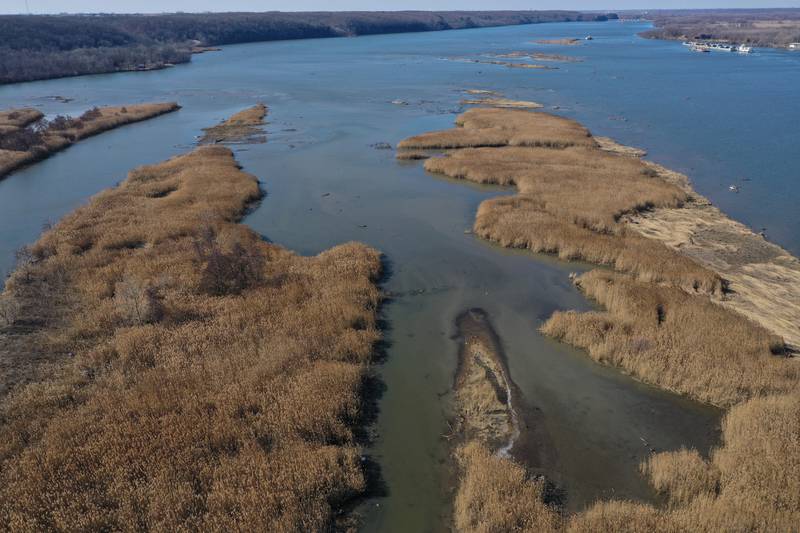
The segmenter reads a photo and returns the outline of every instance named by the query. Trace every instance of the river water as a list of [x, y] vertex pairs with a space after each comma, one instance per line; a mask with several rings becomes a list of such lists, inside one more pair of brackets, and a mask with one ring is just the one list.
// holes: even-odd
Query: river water
[[[260, 100], [270, 106], [267, 144], [233, 147], [242, 166], [261, 180], [268, 196], [244, 221], [267, 238], [305, 255], [351, 240], [364, 241], [385, 253], [391, 274], [384, 287], [396, 296], [384, 309], [388, 357], [378, 368], [385, 384], [376, 429], [379, 436], [370, 453], [380, 465], [387, 495], [361, 505], [367, 531], [437, 531], [446, 526], [448, 497], [445, 404], [455, 365], [454, 319], [466, 307], [485, 308], [503, 341], [511, 375], [529, 408], [539, 408], [555, 454], [539, 467], [566, 490], [569, 509], [580, 509], [599, 498], [654, 498], [636, 468], [650, 451], [694, 446], [706, 453], [718, 438], [719, 412], [644, 385], [591, 362], [584, 354], [539, 336], [537, 326], [556, 309], [587, 309], [591, 306], [569, 283], [568, 274], [588, 267], [492, 246], [467, 233], [480, 201], [508, 191], [428, 176], [419, 163], [394, 161], [393, 151], [373, 148], [375, 142], [395, 143], [410, 135], [451, 126], [464, 89], [496, 89], [511, 98], [535, 100], [583, 122], [596, 133], [647, 149], [652, 159], [689, 174], [697, 189], [735, 218], [759, 230], [794, 253], [800, 252], [797, 128], [800, 118], [800, 54], [760, 50], [750, 56], [691, 53], [677, 43], [642, 40], [636, 36], [647, 24], [610, 22], [557, 24], [229, 46], [222, 52], [196, 56], [192, 64], [155, 72], [92, 76], [0, 87], [0, 107], [36, 105], [48, 114], [79, 113], [92, 106], [176, 99], [184, 110], [97, 136], [0, 181], [0, 271], [11, 269], [14, 249], [37, 238], [44, 222], [56, 220], [98, 191], [119, 182], [133, 166], [157, 162], [190, 149], [200, 129]], [[554, 64], [559, 70], [538, 71], [452, 60], [523, 50], [576, 55], [584, 62]], [[533, 45], [532, 39], [590, 35], [596, 39], [575, 47]], [[50, 98], [57, 95], [75, 99], [63, 104]], [[738, 195], [727, 190], [734, 183], [741, 187]]]

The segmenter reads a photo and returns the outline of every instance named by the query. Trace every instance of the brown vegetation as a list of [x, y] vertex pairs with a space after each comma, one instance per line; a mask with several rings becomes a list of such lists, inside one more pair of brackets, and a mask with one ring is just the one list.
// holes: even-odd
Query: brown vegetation
[[650, 239], [660, 242], [723, 276], [732, 290], [720, 303], [744, 315], [782, 337], [791, 350], [800, 353], [800, 261], [778, 245], [771, 243], [742, 224], [732, 220], [691, 188], [687, 177], [654, 164], [648, 163], [661, 177], [685, 190], [689, 199], [681, 209], [663, 208], [633, 214], [625, 219], [628, 228]]
[[201, 144], [228, 143], [244, 143], [265, 142], [266, 138], [262, 127], [269, 108], [263, 104], [257, 105], [237, 113], [216, 126], [204, 129], [205, 134], [200, 141]]
[[714, 293], [721, 292], [722, 280], [713, 272], [655, 242], [629, 231], [619, 220], [622, 215], [659, 206], [681, 206], [687, 194], [677, 186], [656, 178], [649, 166], [638, 159], [618, 156], [599, 149], [588, 131], [574, 121], [544, 113], [491, 109], [472, 109], [457, 118], [458, 128], [411, 137], [398, 144], [400, 150], [451, 149], [445, 156], [427, 159], [425, 166], [428, 171], [477, 182], [516, 186], [520, 194], [485, 201], [479, 208], [474, 230], [478, 235], [498, 242], [504, 246], [527, 248], [537, 252], [556, 253], [564, 259], [584, 260], [613, 266], [617, 270], [632, 273], [642, 280], [665, 282], [692, 290]]
[[524, 468], [505, 456], [520, 432], [516, 402], [517, 388], [509, 376], [500, 343], [486, 313], [480, 309], [469, 309], [459, 315], [456, 321], [459, 343], [459, 362], [454, 385], [455, 417], [451, 437], [458, 446], [453, 450], [458, 478], [454, 507], [454, 525], [456, 531], [475, 532], [536, 531], [554, 530], [559, 518], [555, 511], [544, 503], [545, 479], [533, 479]]
[[661, 286], [633, 280], [626, 276], [596, 269], [577, 278], [576, 282], [586, 295], [597, 301], [607, 311], [586, 313], [556, 312], [541, 328], [545, 334], [587, 350], [591, 357], [603, 363], [619, 367], [641, 380], [727, 408], [749, 398], [795, 390], [800, 386], [800, 365], [774, 354], [783, 352], [783, 340], [743, 316], [714, 303], [703, 295], [690, 294], [678, 288]]
[[[621, 367], [638, 378], [730, 409], [723, 422], [723, 442], [707, 461], [690, 449], [653, 455], [643, 468], [657, 490], [663, 493], [670, 505], [663, 510], [647, 504], [615, 501], [599, 502], [586, 511], [562, 520], [544, 502], [541, 486], [508, 459], [492, 457], [484, 447], [465, 451], [465, 464], [483, 465], [463, 470], [456, 506], [456, 522], [463, 531], [709, 531], [792, 531], [800, 519], [800, 406], [800, 369], [795, 361], [777, 355], [785, 352], [784, 340], [774, 333], [785, 326], [762, 319], [759, 324], [719, 303], [724, 298], [721, 272], [728, 273], [742, 249], [746, 254], [747, 273], [761, 283], [762, 294], [794, 295], [794, 275], [777, 279], [778, 272], [795, 272], [787, 253], [756, 246], [749, 235], [731, 238], [733, 223], [725, 218], [703, 217], [691, 211], [702, 203], [682, 177], [638, 158], [642, 155], [610, 142], [595, 143], [587, 132], [571, 121], [534, 112], [499, 110], [471, 110], [458, 118], [460, 128], [413, 137], [399, 144], [401, 151], [446, 150], [443, 156], [426, 159], [427, 170], [477, 182], [517, 186], [518, 195], [488, 200], [481, 205], [476, 218], [475, 233], [509, 246], [558, 253], [561, 257], [611, 265], [620, 272], [594, 270], [576, 279], [579, 286], [607, 310], [588, 313], [556, 313], [543, 327], [543, 332], [587, 349], [596, 360]], [[684, 245], [684, 235], [705, 237], [708, 249]], [[672, 214], [689, 211], [682, 225], [670, 225]], [[766, 302], [744, 295], [754, 309], [765, 308]], [[655, 221], [648, 225], [641, 221], [655, 213]], [[734, 277], [734, 289], [744, 284]], [[490, 505], [481, 505], [486, 494]], [[709, 223], [714, 231], [703, 233]]]
[[428, 149], [441, 149], [485, 147], [523, 146], [528, 147], [541, 146], [556, 147], [579, 146], [593, 146], [593, 141], [588, 130], [576, 122], [543, 113], [532, 115], [525, 112], [494, 109], [472, 109], [458, 116], [455, 129], [432, 132], [411, 137], [402, 141], [398, 145], [399, 150]]
[[455, 500], [454, 517], [455, 531], [467, 533], [541, 532], [555, 531], [559, 529], [560, 517], [554, 509], [544, 503], [544, 480], [531, 478], [525, 468], [508, 459], [493, 454], [482, 444], [474, 442], [458, 450], [458, 458], [462, 475]]
[[486, 107], [501, 108], [536, 109], [543, 108], [542, 104], [530, 101], [515, 100], [499, 97], [486, 97], [488, 98], [465, 99], [460, 102], [463, 105], [477, 105]]
[[534, 41], [535, 44], [550, 45], [575, 46], [581, 44], [581, 40], [576, 38], [563, 38], [561, 39], [542, 39]]
[[20, 128], [24, 128], [31, 124], [40, 120], [45, 116], [42, 112], [33, 108], [21, 108], [17, 109], [0, 110], [0, 135]]
[[[7, 111], [0, 115], [0, 123], [12, 126], [4, 129], [0, 125], [0, 178], [26, 165], [43, 159], [83, 139], [128, 124], [145, 120], [180, 109], [178, 103], [150, 103], [116, 107], [93, 108], [77, 118], [65, 117], [60, 116], [46, 123], [37, 123], [43, 117], [38, 111], [29, 109]], [[9, 117], [19, 113], [15, 124]]]
[[[379, 253], [357, 243], [338, 246], [315, 257], [301, 257], [268, 242], [235, 221], [260, 194], [255, 178], [239, 170], [230, 150], [222, 147], [203, 147], [190, 154], [134, 170], [119, 187], [101, 193], [44, 234], [30, 250], [32, 260], [10, 277], [4, 297], [21, 302], [29, 324], [40, 324], [24, 340], [50, 355], [50, 364], [36, 369], [33, 383], [16, 385], [0, 402], [0, 530], [205, 530], [320, 531], [329, 528], [343, 505], [366, 489], [354, 428], [360, 421], [367, 366], [380, 335], [375, 322], [380, 296], [374, 282], [380, 271]], [[12, 358], [21, 351], [0, 343], [2, 359]]]
[[532, 60], [556, 62], [580, 62], [584, 61], [578, 57], [555, 54], [549, 54], [538, 52], [517, 51], [508, 53], [495, 55], [496, 58], [527, 58]]

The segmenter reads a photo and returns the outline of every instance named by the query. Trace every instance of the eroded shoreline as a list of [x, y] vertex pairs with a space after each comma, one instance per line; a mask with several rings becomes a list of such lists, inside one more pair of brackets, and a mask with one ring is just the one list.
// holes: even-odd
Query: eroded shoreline
[[[589, 510], [561, 520], [546, 500], [541, 487], [520, 465], [484, 451], [470, 454], [479, 470], [490, 464], [504, 475], [472, 475], [463, 470], [455, 520], [461, 530], [480, 530], [488, 524], [506, 528], [511, 513], [523, 529], [587, 531], [633, 524], [650, 529], [694, 528], [710, 522], [723, 529], [731, 527], [775, 528], [794, 522], [800, 512], [800, 502], [788, 495], [777, 508], [767, 494], [797, 494], [796, 481], [788, 472], [797, 453], [795, 439], [784, 435], [798, 433], [795, 415], [800, 405], [797, 391], [800, 375], [796, 361], [783, 357], [791, 352], [791, 335], [779, 335], [786, 327], [756, 290], [747, 291], [736, 270], [719, 265], [725, 257], [762, 249], [752, 242], [769, 244], [717, 211], [697, 213], [706, 207], [685, 178], [639, 158], [643, 153], [605, 140], [598, 143], [587, 130], [575, 122], [543, 113], [479, 108], [458, 116], [457, 128], [415, 136], [399, 143], [398, 157], [424, 159], [427, 171], [474, 182], [516, 186], [517, 195], [484, 201], [477, 212], [474, 233], [505, 246], [558, 254], [561, 259], [580, 259], [611, 267], [615, 272], [596, 270], [575, 278], [579, 287], [607, 310], [587, 313], [557, 312], [541, 327], [545, 334], [584, 349], [598, 362], [614, 366], [641, 380], [719, 406], [731, 408], [723, 423], [723, 445], [706, 460], [694, 450], [656, 453], [641, 466], [655, 489], [677, 504], [669, 509], [614, 501], [599, 502]], [[792, 297], [799, 288], [791, 276], [764, 275], [756, 265], [744, 271], [755, 277], [761, 294], [774, 290]], [[796, 260], [772, 244], [769, 253], [754, 254], [757, 260], [745, 264], [768, 266], [771, 261], [791, 271]], [[499, 492], [505, 495], [495, 507], [479, 506], [477, 498]], [[539, 504], [527, 509], [515, 495], [533, 491]], [[704, 482], [692, 486], [679, 473], [689, 468]], [[763, 444], [778, 441], [780, 451], [773, 453]], [[764, 424], [766, 412], [774, 422]], [[751, 456], [742, 463], [745, 449]], [[458, 504], [462, 495], [468, 504]]]

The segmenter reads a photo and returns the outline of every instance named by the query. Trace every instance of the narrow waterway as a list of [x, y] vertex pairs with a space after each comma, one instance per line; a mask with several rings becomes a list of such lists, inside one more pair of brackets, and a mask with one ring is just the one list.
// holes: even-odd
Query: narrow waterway
[[[800, 55], [761, 50], [751, 57], [687, 54], [680, 44], [641, 40], [634, 36], [644, 24], [577, 23], [230, 46], [220, 53], [196, 56], [193, 63], [162, 71], [76, 78], [0, 87], [0, 107], [36, 105], [49, 114], [78, 113], [94, 105], [175, 100], [185, 107], [180, 112], [103, 134], [0, 181], [0, 271], [11, 269], [14, 249], [35, 239], [45, 221], [56, 220], [102, 188], [114, 185], [135, 165], [157, 162], [189, 149], [200, 129], [260, 100], [270, 106], [267, 144], [234, 147], [240, 163], [262, 181], [268, 197], [245, 221], [270, 240], [307, 255], [350, 240], [364, 241], [385, 253], [391, 272], [384, 288], [395, 296], [385, 307], [387, 359], [377, 368], [385, 383], [372, 453], [380, 465], [388, 495], [363, 504], [366, 531], [436, 531], [446, 528], [448, 484], [445, 474], [447, 451], [444, 401], [452, 384], [457, 345], [453, 338], [455, 317], [467, 307], [486, 309], [503, 343], [511, 375], [528, 406], [539, 408], [556, 455], [541, 469], [567, 491], [569, 509], [579, 509], [601, 497], [652, 498], [637, 466], [651, 448], [666, 450], [689, 445], [707, 451], [717, 438], [719, 412], [636, 382], [536, 333], [540, 323], [556, 309], [586, 309], [591, 305], [569, 284], [568, 274], [588, 267], [492, 246], [468, 233], [481, 200], [511, 191], [475, 186], [427, 175], [419, 163], [396, 162], [393, 151], [370, 146], [452, 125], [464, 88], [497, 89], [509, 97], [539, 101], [587, 124], [594, 132], [647, 148], [653, 159], [689, 173], [698, 189], [736, 218], [767, 231], [769, 236], [796, 253], [800, 247], [798, 220], [790, 215], [800, 199], [796, 177], [800, 156], [790, 132], [800, 117], [800, 105], [791, 89], [800, 81]], [[584, 62], [560, 64], [558, 70], [536, 71], [448, 60], [536, 48], [528, 42], [538, 38], [590, 35], [596, 40], [578, 47], [536, 49], [581, 57]], [[727, 193], [727, 184], [735, 179], [742, 185], [740, 195]], [[66, 105], [48, 98], [57, 95], [75, 99]]]

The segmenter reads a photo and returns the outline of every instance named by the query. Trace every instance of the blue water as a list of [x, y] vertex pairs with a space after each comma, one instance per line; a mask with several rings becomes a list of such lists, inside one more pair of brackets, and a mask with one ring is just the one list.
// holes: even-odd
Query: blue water
[[[14, 249], [35, 240], [44, 222], [57, 220], [99, 190], [116, 184], [135, 165], [157, 162], [190, 149], [201, 129], [261, 100], [270, 106], [267, 144], [234, 147], [240, 163], [261, 180], [269, 196], [245, 222], [271, 240], [307, 255], [349, 240], [362, 240], [384, 252], [393, 272], [384, 288], [400, 295], [384, 309], [389, 349], [380, 373], [386, 385], [376, 429], [380, 437], [370, 451], [381, 466], [389, 495], [365, 504], [366, 529], [425, 532], [446, 527], [447, 501], [444, 398], [451, 383], [457, 348], [451, 338], [454, 318], [466, 307], [482, 307], [489, 312], [507, 353], [511, 375], [529, 405], [541, 408], [557, 459], [537, 467], [567, 490], [569, 507], [576, 510], [601, 497], [653, 498], [636, 467], [648, 452], [641, 439], [660, 450], [693, 445], [706, 452], [717, 436], [718, 412], [637, 383], [590, 361], [583, 354], [540, 337], [535, 329], [553, 310], [590, 307], [568, 281], [569, 272], [586, 268], [545, 257], [501, 250], [465, 233], [481, 200], [507, 191], [472, 186], [426, 175], [419, 164], [395, 162], [392, 151], [371, 149], [372, 142], [396, 143], [409, 135], [451, 126], [465, 89], [491, 89], [513, 98], [538, 101], [589, 126], [594, 133], [647, 149], [652, 159], [689, 175], [697, 189], [734, 218], [756, 228], [794, 253], [800, 253], [798, 125], [800, 121], [800, 54], [759, 49], [750, 56], [690, 53], [678, 43], [642, 40], [635, 35], [648, 26], [640, 23], [568, 23], [428, 33], [238, 45], [195, 57], [192, 64], [161, 71], [84, 77], [0, 87], [0, 107], [36, 105], [48, 114], [79, 113], [94, 105], [174, 100], [184, 106], [182, 111], [97, 136], [0, 181], [0, 271], [11, 269]], [[523, 50], [580, 56], [582, 63], [557, 63], [558, 70], [538, 71], [452, 60]], [[529, 42], [541, 38], [580, 37], [590, 33], [596, 39], [575, 47], [533, 45]], [[47, 98], [56, 95], [75, 99], [66, 105]], [[740, 194], [729, 193], [729, 184], [740, 185]]]

